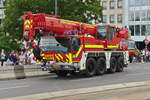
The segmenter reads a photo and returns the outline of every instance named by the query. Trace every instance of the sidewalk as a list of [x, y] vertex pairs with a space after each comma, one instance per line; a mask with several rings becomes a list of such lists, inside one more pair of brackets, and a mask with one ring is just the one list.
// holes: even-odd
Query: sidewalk
[[[24, 76], [24, 78], [34, 77], [47, 76], [52, 74], [48, 73], [48, 71], [42, 71], [42, 70], [39, 64], [35, 64], [33, 65], [24, 65], [24, 70], [22, 73], [20, 69], [19, 71], [19, 75]], [[2, 66], [4, 67], [0, 67], [0, 80], [5, 80], [16, 79], [18, 75], [18, 72], [16, 75], [16, 72], [14, 70], [14, 66]]]
[[1, 99], [0, 100], [150, 100], [150, 81], [144, 81], [142, 82], [135, 82], [127, 83], [115, 84], [100, 86], [91, 87], [87, 88], [83, 88], [67, 90], [59, 91], [49, 92], [37, 94], [35, 94], [23, 96], [14, 97]]

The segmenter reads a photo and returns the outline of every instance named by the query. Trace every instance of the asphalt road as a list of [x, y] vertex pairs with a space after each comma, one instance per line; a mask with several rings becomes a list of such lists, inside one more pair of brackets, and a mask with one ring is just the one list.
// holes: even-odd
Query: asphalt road
[[0, 98], [5, 98], [12, 97], [29, 95], [41, 93], [58, 91], [74, 89], [80, 88], [84, 88], [96, 86], [100, 86], [114, 84], [132, 82], [146, 81], [150, 80], [150, 63], [145, 63], [147, 64], [130, 64], [129, 67], [124, 70], [124, 72], [111, 74], [106, 74], [102, 76], [97, 76], [89, 78], [87, 78], [80, 76], [71, 77], [71, 76], [64, 78], [59, 78], [55, 75], [53, 76], [43, 77], [24, 79], [20, 80], [16, 80], [0, 81]]

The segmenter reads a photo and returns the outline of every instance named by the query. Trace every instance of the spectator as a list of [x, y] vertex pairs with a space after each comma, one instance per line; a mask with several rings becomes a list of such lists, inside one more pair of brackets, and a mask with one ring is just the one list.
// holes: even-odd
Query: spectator
[[25, 63], [25, 56], [23, 51], [21, 51], [21, 53], [19, 57], [19, 64], [24, 65]]
[[13, 65], [16, 65], [17, 63], [17, 59], [18, 61], [16, 53], [15, 53], [13, 49], [10, 55], [10, 58], [13, 63]]
[[8, 58], [6, 62], [7, 67], [8, 65], [12, 65], [13, 63], [11, 60], [11, 52], [8, 56]]
[[34, 54], [32, 52], [29, 57], [30, 59], [30, 64], [36, 64], [36, 61], [32, 58], [34, 58]]
[[30, 57], [29, 57], [31, 54], [30, 49], [27, 49], [25, 53], [25, 60], [26, 64], [30, 64]]
[[1, 58], [1, 66], [3, 66], [5, 59], [6, 61], [6, 56], [4, 52], [4, 48], [3, 50], [2, 48], [0, 56]]

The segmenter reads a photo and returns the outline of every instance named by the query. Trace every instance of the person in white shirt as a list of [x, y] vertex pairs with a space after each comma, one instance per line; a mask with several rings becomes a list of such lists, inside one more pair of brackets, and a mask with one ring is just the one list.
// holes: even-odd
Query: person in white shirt
[[1, 66], [3, 66], [4, 62], [6, 59], [5, 60], [6, 56], [4, 52], [4, 48], [3, 50], [2, 48], [0, 56], [1, 60]]
[[25, 63], [25, 56], [23, 51], [21, 51], [21, 53], [19, 57], [19, 64], [24, 65]]

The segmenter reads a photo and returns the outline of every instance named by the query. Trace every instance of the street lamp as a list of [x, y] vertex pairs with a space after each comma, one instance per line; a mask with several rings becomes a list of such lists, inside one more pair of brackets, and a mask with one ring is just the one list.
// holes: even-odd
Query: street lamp
[[57, 0], [55, 0], [55, 16], [57, 16]]

